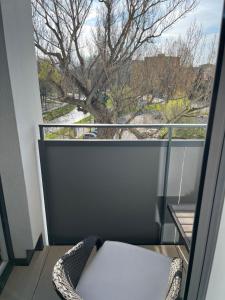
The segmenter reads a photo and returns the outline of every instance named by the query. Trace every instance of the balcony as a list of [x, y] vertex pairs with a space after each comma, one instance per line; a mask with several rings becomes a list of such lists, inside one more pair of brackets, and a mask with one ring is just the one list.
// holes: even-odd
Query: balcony
[[[183, 287], [180, 295], [181, 299], [194, 300], [205, 299], [212, 300], [216, 290], [219, 294], [217, 300], [224, 299], [224, 286], [223, 277], [225, 266], [224, 251], [224, 229], [225, 211], [223, 206], [225, 158], [224, 135], [225, 130], [224, 113], [225, 109], [224, 94], [225, 69], [224, 64], [224, 34], [221, 35], [215, 81], [212, 96], [212, 106], [206, 140], [205, 137], [206, 125], [191, 124], [114, 125], [110, 124], [66, 125], [37, 125], [42, 123], [41, 107], [35, 53], [33, 43], [32, 16], [29, 0], [13, 1], [0, 0], [0, 98], [1, 102], [0, 119], [0, 288], [2, 300], [40, 300], [59, 299], [51, 283], [53, 266], [58, 258], [73, 245], [88, 235], [97, 234], [107, 239], [131, 243], [163, 254], [170, 257], [179, 256], [184, 261]], [[83, 135], [92, 129], [99, 130], [107, 128], [129, 132], [133, 129], [160, 132], [158, 136], [142, 139], [129, 139], [129, 134], [121, 139], [119, 134], [113, 139], [82, 139]], [[48, 140], [48, 130], [56, 131], [58, 127], [69, 127], [74, 134], [74, 138], [67, 139], [63, 132], [59, 140]], [[179, 222], [179, 209], [185, 206], [196, 212], [193, 235], [191, 240], [194, 214], [190, 213], [188, 223]], [[182, 135], [176, 135], [181, 131], [187, 131], [186, 139], [182, 139]], [[225, 22], [223, 18], [222, 33], [225, 29]], [[202, 133], [196, 135], [195, 128]]]
[[[16, 267], [13, 272], [2, 294], [3, 299], [17, 299], [15, 295], [20, 295], [20, 299], [59, 299], [52, 286], [51, 275], [54, 264], [71, 246], [90, 235], [96, 234], [107, 240], [115, 240], [139, 245], [171, 257], [181, 257], [184, 263], [183, 285], [185, 281], [189, 257], [189, 250], [183, 238], [177, 230], [168, 210], [168, 205], [175, 204], [196, 204], [204, 143], [204, 139], [177, 139], [173, 137], [176, 130], [180, 129], [190, 131], [194, 129], [206, 130], [206, 125], [196, 124], [189, 125], [183, 124], [127, 125], [48, 125], [40, 125], [40, 135], [39, 146], [45, 202], [45, 206], [49, 244], [42, 252], [36, 251], [29, 267]], [[86, 139], [60, 140], [47, 140], [49, 129], [56, 130], [67, 127], [77, 132], [96, 130], [103, 128], [115, 128], [129, 131], [130, 128], [150, 130], [166, 130], [165, 139], [127, 140], [112, 139], [108, 140]]]

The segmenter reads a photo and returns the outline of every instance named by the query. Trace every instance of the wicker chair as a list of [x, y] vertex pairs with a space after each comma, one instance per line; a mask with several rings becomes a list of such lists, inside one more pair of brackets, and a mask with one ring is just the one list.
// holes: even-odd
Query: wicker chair
[[[67, 300], [122, 300], [138, 300], [174, 300], [178, 299], [181, 286], [182, 274], [182, 261], [179, 257], [171, 259], [160, 254], [132, 245], [116, 242], [107, 242], [103, 243], [101, 239], [97, 237], [89, 237], [76, 245], [57, 261], [53, 270], [53, 281], [55, 289], [61, 298]], [[91, 254], [95, 247], [100, 250], [89, 260]]]

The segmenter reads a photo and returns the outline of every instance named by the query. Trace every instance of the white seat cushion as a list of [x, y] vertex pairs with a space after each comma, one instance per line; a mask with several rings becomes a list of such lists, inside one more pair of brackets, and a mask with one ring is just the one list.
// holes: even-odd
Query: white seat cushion
[[90, 263], [83, 272], [76, 289], [81, 298], [85, 300], [165, 300], [168, 290], [168, 282], [171, 260], [170, 258], [146, 249], [140, 247], [118, 242], [107, 241], [104, 244]]

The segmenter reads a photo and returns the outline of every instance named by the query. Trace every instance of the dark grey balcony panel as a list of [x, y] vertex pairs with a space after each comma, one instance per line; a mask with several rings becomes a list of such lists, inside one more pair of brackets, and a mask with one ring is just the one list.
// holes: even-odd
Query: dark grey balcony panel
[[[50, 244], [72, 244], [89, 235], [97, 234], [105, 239], [116, 240], [138, 244], [156, 244], [160, 243], [161, 225], [165, 199], [163, 194], [165, 178], [164, 179], [166, 157], [168, 142], [159, 140], [131, 141], [40, 141], [40, 148], [48, 227]], [[171, 150], [167, 196], [167, 201], [177, 203], [178, 199], [183, 199], [188, 203], [196, 200], [199, 174], [195, 174], [201, 165], [201, 155], [203, 147], [203, 141], [178, 141], [173, 141]], [[182, 173], [183, 182], [179, 181]]]
[[105, 239], [124, 241], [139, 244], [156, 244], [160, 242], [161, 220], [163, 205], [163, 191], [166, 148], [166, 142], [154, 143], [152, 141], [138, 142], [72, 141], [74, 142], [40, 142], [44, 175], [45, 196], [50, 242], [54, 244], [74, 243], [86, 236], [96, 233]]

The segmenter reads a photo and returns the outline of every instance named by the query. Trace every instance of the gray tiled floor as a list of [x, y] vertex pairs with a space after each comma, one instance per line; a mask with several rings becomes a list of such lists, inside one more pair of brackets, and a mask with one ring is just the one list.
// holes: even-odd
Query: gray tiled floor
[[[66, 252], [70, 247], [66, 246], [54, 246], [52, 247], [46, 247], [42, 252], [36, 252], [29, 267], [15, 267], [1, 295], [0, 296], [0, 300], [59, 300], [59, 298], [55, 292], [51, 280], [51, 273], [54, 265], [58, 258]], [[161, 253], [168, 256], [174, 257], [179, 255], [178, 249], [174, 246], [145, 246], [145, 248]]]

